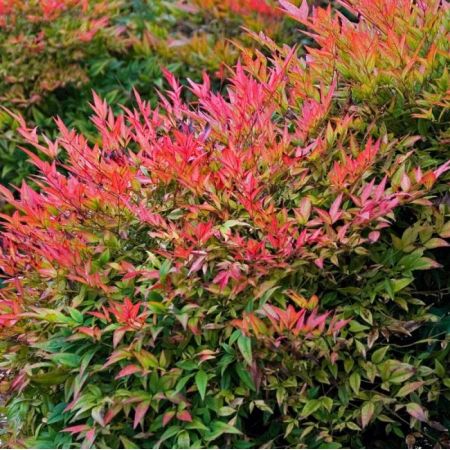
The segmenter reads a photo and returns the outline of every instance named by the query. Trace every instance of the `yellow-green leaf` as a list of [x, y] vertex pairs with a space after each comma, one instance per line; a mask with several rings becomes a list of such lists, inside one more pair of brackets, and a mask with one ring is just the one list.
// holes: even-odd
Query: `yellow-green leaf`
[[412, 382], [405, 385], [397, 392], [396, 396], [399, 397], [403, 397], [413, 392], [422, 386], [425, 383], [422, 381], [418, 381], [416, 382]]
[[375, 406], [373, 402], [369, 401], [364, 403], [361, 412], [361, 422], [362, 428], [364, 428], [369, 424], [373, 417], [375, 410]]
[[359, 394], [360, 387], [361, 381], [361, 377], [359, 373], [358, 372], [354, 372], [350, 375], [349, 382], [350, 386], [356, 395]]

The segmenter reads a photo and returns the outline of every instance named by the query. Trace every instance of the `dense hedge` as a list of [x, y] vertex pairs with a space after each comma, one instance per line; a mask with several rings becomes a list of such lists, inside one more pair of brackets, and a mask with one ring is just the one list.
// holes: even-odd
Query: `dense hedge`
[[4, 187], [0, 191], [17, 212], [4, 218], [0, 267], [7, 277], [0, 293], [2, 369], [14, 379], [8, 409], [9, 443], [49, 448], [91, 446], [107, 448], [290, 447], [299, 448], [445, 446], [448, 439], [450, 322], [449, 313], [449, 122], [450, 118], [448, 4], [435, 0], [341, 0], [342, 9], [297, 7], [283, 0], [282, 6], [314, 42], [307, 47], [307, 56], [262, 34], [252, 34], [265, 51], [243, 50], [224, 93], [213, 89], [206, 74], [201, 83], [189, 82], [189, 96], [171, 73], [165, 73], [170, 89], [161, 97], [157, 109], [136, 95], [136, 107], [115, 115], [104, 101], [95, 95], [91, 122], [100, 137], [96, 144], [59, 122], [55, 141], [39, 135], [18, 116], [19, 133], [40, 155], [28, 153], [38, 172], [35, 189], [24, 183], [15, 197]]

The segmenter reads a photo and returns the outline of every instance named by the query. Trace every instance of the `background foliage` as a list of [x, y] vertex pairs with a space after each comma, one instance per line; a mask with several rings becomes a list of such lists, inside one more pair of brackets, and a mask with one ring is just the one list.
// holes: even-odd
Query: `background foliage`
[[[28, 154], [40, 175], [13, 194], [2, 186], [2, 196], [16, 212], [5, 216], [0, 267], [7, 277], [0, 293], [2, 368], [9, 379], [3, 387], [15, 391], [7, 406], [9, 444], [49, 448], [82, 447], [231, 447], [235, 448], [448, 447], [450, 385], [449, 370], [449, 215], [449, 4], [437, 1], [350, 0], [330, 9], [280, 2], [286, 12], [308, 35], [305, 50], [287, 45], [282, 37], [249, 32], [239, 51], [240, 62], [229, 71], [229, 81], [221, 82], [221, 74], [199, 76], [183, 87], [169, 71], [164, 73], [169, 90], [159, 97], [136, 95], [135, 108], [116, 109], [95, 95], [92, 117], [74, 100], [73, 118], [81, 132], [70, 131], [61, 120], [51, 138], [38, 133], [18, 116], [12, 137], [36, 149]], [[126, 56], [143, 46], [171, 61], [171, 34], [150, 40], [145, 15], [130, 9], [123, 22], [122, 38]], [[196, 2], [212, 28], [236, 15], [243, 24], [249, 20], [242, 2]], [[109, 100], [131, 102], [131, 85]], [[171, 20], [161, 9], [154, 14], [160, 27]], [[182, 13], [197, 21], [190, 3]], [[186, 76], [196, 65], [176, 69]], [[105, 92], [112, 86], [104, 74]]]

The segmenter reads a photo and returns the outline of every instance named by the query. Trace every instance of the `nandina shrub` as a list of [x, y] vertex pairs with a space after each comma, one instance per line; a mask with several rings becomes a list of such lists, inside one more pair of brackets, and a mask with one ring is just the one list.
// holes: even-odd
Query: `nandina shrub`
[[[115, 116], [104, 101], [94, 97], [92, 121], [102, 139], [96, 146], [58, 120], [60, 133], [55, 141], [41, 137], [19, 118], [21, 135], [43, 155], [29, 155], [39, 171], [37, 192], [24, 182], [16, 198], [5, 188], [2, 195], [18, 211], [5, 217], [0, 265], [6, 276], [1, 294], [2, 368], [12, 380], [8, 412], [11, 443], [45, 447], [93, 446], [98, 447], [353, 447], [378, 446], [444, 445], [449, 402], [447, 297], [445, 248], [450, 234], [448, 217], [449, 121], [447, 4], [438, 1], [344, 0], [345, 13], [282, 3], [287, 12], [308, 28], [315, 41], [305, 58], [261, 35], [255, 37], [271, 51], [271, 57], [246, 51], [230, 79], [226, 95], [212, 91], [209, 78], [189, 86], [195, 101], [187, 105], [175, 77], [167, 73], [170, 88], [156, 110], [137, 96], [137, 106]], [[429, 271], [439, 289], [420, 273]]]
[[[281, 36], [282, 16], [273, 3], [241, 1], [237, 10], [237, 3], [224, 4], [195, 2], [187, 4], [172, 2], [165, 3], [159, 0], [127, 2], [65, 0], [51, 1], [18, 1], [0, 3], [0, 53], [2, 57], [0, 72], [3, 76], [0, 82], [0, 97], [3, 105], [23, 114], [29, 124], [37, 126], [47, 134], [53, 134], [55, 129], [52, 117], [59, 114], [67, 125], [75, 127], [94, 143], [96, 137], [88, 119], [90, 113], [88, 107], [92, 90], [116, 105], [130, 105], [132, 88], [137, 88], [146, 99], [154, 103], [158, 100], [154, 89], [162, 85], [161, 65], [183, 77], [199, 80], [204, 69], [216, 72], [222, 84], [226, 65], [234, 66], [239, 53], [230, 40], [248, 43], [252, 42], [242, 30], [242, 25], [254, 30], [269, 29], [272, 36]], [[32, 169], [17, 147], [22, 145], [14, 131], [16, 125], [6, 114], [0, 114], [0, 183], [6, 186], [10, 183], [18, 184]]]

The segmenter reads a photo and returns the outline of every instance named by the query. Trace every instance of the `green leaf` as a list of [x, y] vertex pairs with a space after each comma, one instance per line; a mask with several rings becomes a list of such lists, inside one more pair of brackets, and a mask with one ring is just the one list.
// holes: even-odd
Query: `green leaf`
[[333, 407], [333, 399], [325, 396], [326, 397], [322, 397], [320, 400], [322, 404], [328, 412], [332, 412], [331, 411]]
[[416, 270], [426, 270], [441, 267], [439, 263], [430, 258], [421, 256], [416, 252], [415, 252], [403, 257], [399, 262], [399, 266], [403, 266], [407, 270], [413, 271]]
[[391, 372], [387, 380], [391, 383], [398, 384], [402, 383], [413, 376], [415, 372], [415, 368], [410, 365], [405, 363], [398, 363], [396, 364], [391, 364], [390, 367]]
[[57, 385], [63, 383], [68, 377], [70, 375], [63, 370], [59, 369], [41, 374], [36, 374], [31, 377], [31, 382], [41, 385], [48, 386]]
[[184, 387], [189, 380], [193, 375], [194, 374], [189, 374], [191, 375], [187, 375], [179, 379], [179, 380], [176, 385], [175, 390], [176, 393], [179, 393]]
[[251, 227], [247, 223], [236, 220], [228, 220], [219, 227], [219, 229], [222, 235], [226, 238], [227, 238], [230, 231], [232, 227], [238, 226]]
[[120, 438], [123, 444], [125, 449], [138, 449], [139, 447], [139, 446], [135, 444], [125, 436], [121, 435]]
[[425, 247], [429, 249], [431, 249], [443, 247], [448, 247], [449, 245], [447, 241], [443, 239], [439, 238], [433, 238], [431, 239], [425, 243]]
[[371, 357], [371, 361], [375, 364], [379, 364], [380, 363], [383, 361], [387, 351], [389, 348], [389, 346], [385, 346], [378, 349], [373, 353]]
[[350, 322], [349, 329], [352, 333], [353, 332], [357, 333], [363, 331], [365, 331], [369, 329], [369, 327], [361, 324], [358, 322], [354, 320], [353, 320]]
[[346, 425], [348, 429], [356, 431], [361, 431], [361, 429], [356, 423], [352, 422], [347, 422]]
[[250, 389], [254, 391], [256, 391], [256, 389], [253, 381], [249, 372], [245, 368], [242, 364], [237, 364], [236, 367], [236, 371], [239, 377], [244, 384]]
[[233, 345], [238, 339], [242, 334], [240, 330], [235, 330], [231, 335], [229, 339], [229, 345]]
[[430, 270], [428, 269], [443, 267], [439, 263], [432, 259], [427, 257], [421, 257], [417, 262], [413, 270]]
[[182, 429], [180, 426], [174, 425], [166, 429], [166, 431], [162, 434], [160, 439], [159, 442], [162, 442], [172, 437], [182, 430]]
[[344, 369], [346, 373], [349, 373], [353, 367], [354, 365], [354, 360], [351, 358], [346, 358], [344, 361]]
[[81, 324], [83, 323], [84, 319], [83, 314], [77, 310], [73, 308], [69, 308], [69, 312], [71, 317], [77, 322]]
[[189, 431], [183, 430], [178, 436], [177, 442], [178, 446], [178, 448], [189, 448], [190, 446], [190, 436], [188, 432]]
[[159, 363], [157, 359], [154, 355], [147, 351], [143, 349], [138, 352], [134, 352], [134, 355], [141, 365], [147, 370], [150, 368], [157, 368], [159, 367]]
[[398, 292], [402, 290], [412, 282], [414, 280], [411, 278], [401, 278], [403, 279], [394, 280], [390, 280], [394, 293]]
[[72, 368], [79, 367], [81, 360], [80, 356], [76, 354], [68, 353], [58, 353], [56, 354], [51, 356], [51, 359], [57, 364], [63, 365]]
[[184, 428], [188, 430], [196, 430], [209, 431], [205, 424], [198, 419], [197, 418], [193, 418], [192, 422], [184, 424]]
[[439, 234], [442, 238], [450, 238], [450, 221], [444, 224]]
[[67, 406], [67, 404], [65, 403], [60, 403], [54, 407], [49, 416], [47, 422], [48, 425], [53, 424], [59, 422], [64, 419], [63, 418], [64, 410]]
[[350, 386], [356, 395], [360, 394], [359, 393], [361, 381], [361, 377], [359, 373], [357, 372], [353, 372], [350, 377], [349, 380], [349, 382]]
[[436, 359], [435, 362], [435, 372], [438, 376], [442, 378], [445, 377], [446, 373], [446, 370], [444, 366]]
[[273, 414], [273, 411], [267, 404], [264, 400], [255, 400], [254, 403], [256, 407], [262, 411], [269, 412], [267, 413]]
[[208, 381], [208, 377], [205, 371], [203, 370], [199, 370], [201, 371], [198, 371], [195, 377], [195, 380], [202, 402], [205, 398], [206, 390]]
[[238, 339], [237, 344], [238, 342], [238, 347], [241, 353], [248, 365], [252, 365], [252, 353], [251, 342], [251, 338], [243, 335], [241, 334]]
[[100, 256], [98, 259], [98, 262], [102, 265], [106, 264], [110, 259], [110, 250], [107, 248]]
[[160, 280], [164, 282], [167, 277], [168, 273], [169, 274], [171, 267], [171, 261], [167, 259], [163, 262], [163, 263], [160, 268]]
[[211, 425], [211, 432], [205, 435], [205, 440], [207, 441], [211, 441], [216, 439], [223, 434], [242, 434], [242, 432], [235, 427], [224, 422], [218, 421], [214, 421]]
[[312, 414], [316, 411], [322, 406], [322, 402], [321, 401], [317, 399], [312, 399], [314, 400], [309, 400], [304, 406], [301, 413], [301, 416], [306, 418], [307, 417]]
[[226, 406], [222, 406], [224, 407], [219, 408], [218, 413], [219, 416], [229, 416], [235, 413], [236, 411], [234, 408]]
[[322, 443], [317, 447], [320, 449], [338, 449], [342, 448], [342, 444], [341, 444], [337, 442], [328, 442], [326, 443]]
[[373, 318], [372, 313], [368, 310], [366, 309], [362, 309], [360, 313], [360, 315], [363, 319], [364, 320], [371, 325], [373, 325]]

